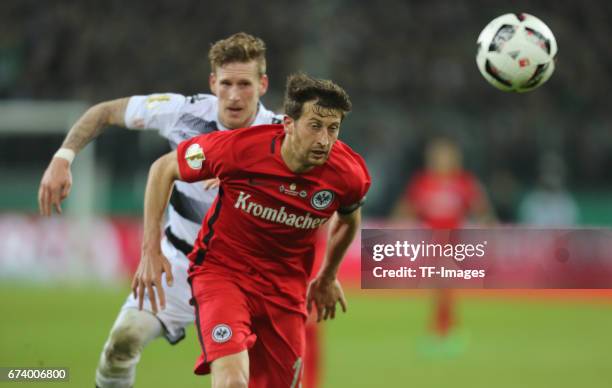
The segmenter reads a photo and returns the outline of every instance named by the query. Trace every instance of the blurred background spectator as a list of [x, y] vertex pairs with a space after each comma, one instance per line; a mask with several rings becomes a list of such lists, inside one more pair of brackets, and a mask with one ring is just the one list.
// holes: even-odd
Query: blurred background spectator
[[538, 168], [539, 173], [536, 184], [530, 191], [528, 191], [519, 206], [519, 221], [526, 224], [544, 227], [569, 227], [577, 224], [579, 220], [579, 211], [574, 199], [565, 186], [565, 166], [561, 158], [554, 154], [544, 154], [541, 159]]

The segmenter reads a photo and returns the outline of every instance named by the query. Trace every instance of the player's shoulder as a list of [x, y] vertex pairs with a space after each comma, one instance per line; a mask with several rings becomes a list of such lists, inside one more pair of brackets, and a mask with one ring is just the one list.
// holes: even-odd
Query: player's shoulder
[[260, 163], [263, 160], [267, 158], [277, 145], [278, 141], [284, 130], [282, 125], [267, 124], [225, 131], [214, 132], [210, 134], [210, 141], [223, 149], [227, 156], [228, 160], [233, 160], [232, 164], [238, 168]]
[[339, 166], [344, 168], [353, 169], [359, 167], [365, 167], [365, 163], [363, 157], [344, 142], [337, 140], [334, 144], [330, 160], [335, 164]]
[[333, 170], [342, 177], [345, 182], [350, 185], [359, 184], [363, 181], [370, 179], [369, 171], [363, 157], [344, 142], [337, 140], [334, 145], [328, 162]]
[[282, 124], [284, 116], [283, 114], [278, 114], [272, 111], [267, 109], [262, 103], [259, 108], [259, 111], [257, 115], [255, 120], [254, 125], [277, 124]]
[[151, 94], [141, 95], [134, 95], [130, 96], [129, 101], [130, 104], [141, 105], [147, 109], [152, 111], [159, 110], [175, 109], [183, 105], [185, 101], [185, 96], [181, 94], [169, 92], [161, 93], [156, 92]]
[[208, 94], [201, 93], [188, 96], [185, 96], [185, 100], [181, 110], [186, 113], [190, 113], [199, 117], [205, 117], [210, 116], [216, 119], [217, 113], [218, 100], [216, 96]]
[[161, 105], [166, 104], [174, 105], [178, 108], [189, 110], [208, 110], [217, 106], [217, 96], [202, 93], [190, 95], [185, 95], [178, 93], [168, 92], [166, 93], [156, 93], [144, 96], [147, 104], [157, 104]]
[[143, 104], [148, 110], [162, 110], [166, 111], [173, 110], [188, 110], [205, 111], [216, 108], [217, 100], [216, 96], [208, 94], [204, 94], [184, 95], [179, 93], [169, 92], [159, 93], [158, 92], [145, 95], [134, 95], [130, 97], [131, 103]]
[[260, 143], [261, 142], [269, 142], [284, 132], [284, 127], [280, 124], [262, 124], [260, 125], [256, 125], [249, 127], [227, 131], [233, 139], [235, 143], [244, 145], [246, 146]]
[[214, 95], [205, 93], [196, 93], [198, 94], [188, 95], [190, 96], [185, 96], [187, 104], [188, 103], [194, 105], [202, 104], [203, 105], [216, 103], [218, 98]]
[[262, 144], [268, 144], [284, 132], [283, 125], [273, 124], [264, 124], [249, 127], [223, 131], [217, 131], [209, 134], [206, 136], [212, 136], [209, 138], [214, 138], [223, 139], [224, 142], [230, 143], [235, 150], [239, 150], [256, 146], [260, 146]]

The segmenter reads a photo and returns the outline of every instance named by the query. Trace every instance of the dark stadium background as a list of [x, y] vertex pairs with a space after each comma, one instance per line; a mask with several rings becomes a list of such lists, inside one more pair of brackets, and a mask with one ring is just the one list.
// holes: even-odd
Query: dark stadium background
[[[503, 223], [520, 224], [519, 203], [536, 184], [543, 155], [555, 155], [563, 164], [566, 187], [579, 208], [578, 226], [610, 226], [612, 220], [612, 115], [608, 93], [612, 83], [612, 3], [605, 1], [381, 1], [318, 0], [298, 2], [275, 1], [54, 1], [0, 1], [0, 278], [0, 366], [70, 366], [73, 386], [91, 386], [99, 351], [128, 287], [129, 270], [137, 259], [139, 226], [146, 173], [151, 162], [168, 148], [155, 133], [139, 133], [117, 129], [109, 130], [74, 163], [87, 166], [74, 176], [79, 189], [66, 205], [67, 217], [43, 221], [37, 218], [37, 186], [50, 157], [60, 145], [72, 117], [94, 102], [130, 95], [172, 91], [187, 94], [209, 91], [207, 53], [210, 43], [240, 30], [255, 34], [266, 41], [271, 88], [263, 100], [268, 108], [280, 109], [285, 77], [298, 69], [339, 82], [352, 96], [355, 111], [344, 122], [341, 137], [366, 158], [374, 183], [363, 213], [369, 221], [387, 218], [407, 179], [420, 164], [424, 142], [434, 134], [450, 134], [464, 148], [466, 166], [482, 180]], [[350, 313], [326, 326], [324, 387], [388, 386], [458, 387], [608, 387], [612, 380], [608, 354], [612, 343], [612, 295], [599, 292], [468, 292], [460, 305], [460, 326], [469, 342], [463, 354], [435, 361], [418, 353], [419, 339], [427, 329], [429, 301], [425, 293], [372, 292], [350, 288]], [[527, 94], [507, 94], [490, 87], [478, 72], [474, 59], [477, 35], [491, 19], [506, 12], [528, 12], [541, 18], [554, 31], [559, 47], [556, 72], [542, 88]], [[183, 346], [172, 349], [160, 342], [145, 352], [136, 386], [194, 386], [204, 384], [189, 372], [198, 348], [192, 331]], [[113, 255], [98, 247], [94, 261], [90, 246], [62, 257], [62, 238], [75, 239], [72, 233], [56, 231], [86, 225], [97, 235], [117, 233]], [[115, 266], [102, 274], [109, 256]]]

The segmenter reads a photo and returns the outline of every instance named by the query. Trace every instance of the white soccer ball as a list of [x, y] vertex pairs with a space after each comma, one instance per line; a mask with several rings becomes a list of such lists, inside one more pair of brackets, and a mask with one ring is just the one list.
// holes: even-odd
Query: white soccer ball
[[493, 20], [483, 29], [478, 38], [476, 60], [478, 68], [485, 79], [495, 87], [504, 91], [525, 92], [535, 89], [547, 81], [555, 70], [555, 57], [557, 53], [557, 43], [551, 30], [539, 19], [532, 15], [524, 13], [515, 14], [509, 13], [498, 17]]

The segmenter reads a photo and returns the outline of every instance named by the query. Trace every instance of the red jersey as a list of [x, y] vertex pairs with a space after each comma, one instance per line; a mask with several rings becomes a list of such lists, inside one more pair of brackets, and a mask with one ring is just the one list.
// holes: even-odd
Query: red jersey
[[477, 202], [482, 200], [482, 195], [476, 178], [470, 173], [463, 171], [459, 171], [451, 175], [443, 175], [422, 171], [415, 175], [408, 186], [403, 199], [410, 203], [416, 214], [417, 218], [431, 228], [442, 229], [450, 229], [460, 227], [468, 216], [470, 211]]
[[181, 179], [190, 182], [216, 177], [220, 179], [219, 195], [204, 220], [193, 250], [189, 257], [192, 262], [191, 274], [198, 271], [209, 271], [234, 277], [245, 287], [265, 295], [277, 303], [292, 308], [303, 308], [307, 282], [313, 264], [317, 229], [328, 221], [335, 211], [350, 212], [360, 205], [370, 185], [370, 179], [364, 160], [340, 140], [334, 144], [327, 162], [304, 173], [297, 174], [289, 170], [279, 152], [285, 135], [283, 125], [263, 125], [246, 129], [217, 132], [192, 138], [180, 144], [177, 149]]

